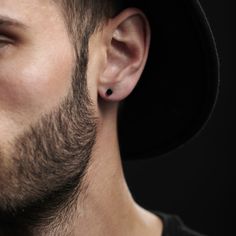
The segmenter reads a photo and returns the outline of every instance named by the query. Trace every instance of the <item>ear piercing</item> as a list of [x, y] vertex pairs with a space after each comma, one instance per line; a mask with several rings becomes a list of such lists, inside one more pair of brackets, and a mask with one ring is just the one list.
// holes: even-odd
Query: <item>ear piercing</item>
[[111, 96], [113, 93], [112, 89], [109, 88], [106, 92], [107, 97], [108, 96]]

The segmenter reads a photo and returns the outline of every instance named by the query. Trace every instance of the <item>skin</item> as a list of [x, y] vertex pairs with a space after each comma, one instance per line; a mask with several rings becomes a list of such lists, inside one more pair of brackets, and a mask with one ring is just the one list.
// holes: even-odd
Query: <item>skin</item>
[[[126, 183], [123, 172], [117, 137], [117, 112], [118, 104], [131, 93], [139, 79], [146, 62], [150, 40], [150, 29], [145, 16], [137, 9], [127, 9], [104, 25], [103, 29], [91, 36], [88, 47], [89, 51], [87, 73], [75, 70], [77, 61], [60, 9], [50, 1], [34, 0], [0, 0], [0, 15], [6, 15], [26, 24], [25, 28], [14, 26], [0, 26], [0, 186], [1, 190], [0, 197], [0, 235], [102, 235], [141, 235], [161, 235], [163, 228], [161, 219], [144, 209], [135, 202]], [[81, 89], [80, 83], [73, 83], [73, 79], [80, 81], [86, 80], [86, 88]], [[114, 92], [110, 97], [105, 96], [107, 88], [112, 88]], [[79, 60], [85, 60], [81, 54]]]

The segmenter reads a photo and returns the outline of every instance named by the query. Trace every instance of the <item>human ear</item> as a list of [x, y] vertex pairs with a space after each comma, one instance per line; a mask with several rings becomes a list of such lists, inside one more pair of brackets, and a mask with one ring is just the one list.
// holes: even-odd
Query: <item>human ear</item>
[[106, 56], [105, 65], [99, 79], [98, 92], [101, 98], [110, 101], [120, 101], [127, 97], [132, 92], [138, 81], [144, 68], [147, 58], [150, 42], [150, 28], [147, 20], [144, 14], [140, 10], [133, 8], [128, 8], [115, 17], [111, 19], [106, 29], [108, 33], [108, 39], [106, 47]]

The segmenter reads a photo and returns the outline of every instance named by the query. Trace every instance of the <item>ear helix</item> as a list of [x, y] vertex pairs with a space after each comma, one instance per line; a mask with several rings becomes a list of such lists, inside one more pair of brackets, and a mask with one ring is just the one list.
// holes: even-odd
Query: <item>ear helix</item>
[[107, 97], [110, 97], [113, 93], [112, 89], [109, 88], [106, 92]]

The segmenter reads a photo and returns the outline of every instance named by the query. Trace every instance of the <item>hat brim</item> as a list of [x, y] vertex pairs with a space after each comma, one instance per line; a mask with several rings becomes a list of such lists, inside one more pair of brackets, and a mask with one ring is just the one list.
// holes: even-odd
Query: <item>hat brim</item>
[[128, 7], [136, 7], [142, 9], [149, 20], [152, 32], [151, 46], [147, 63], [145, 69], [137, 86], [130, 96], [124, 101], [119, 111], [118, 122], [118, 130], [121, 155], [123, 160], [132, 159], [143, 159], [152, 157], [156, 157], [169, 152], [181, 146], [194, 137], [203, 129], [210, 117], [216, 102], [219, 90], [219, 60], [215, 41], [209, 23], [203, 10], [200, 4], [197, 0], [185, 0], [153, 1], [149, 0], [141, 1], [125, 1]]

